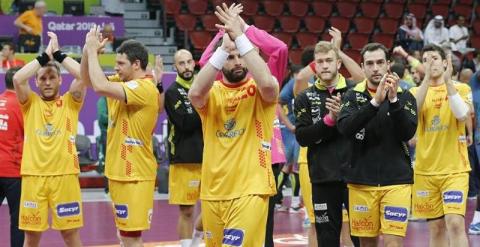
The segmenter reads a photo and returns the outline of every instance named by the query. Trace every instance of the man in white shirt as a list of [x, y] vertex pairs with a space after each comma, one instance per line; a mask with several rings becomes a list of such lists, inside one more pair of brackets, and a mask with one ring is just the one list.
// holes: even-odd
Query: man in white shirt
[[444, 20], [442, 16], [441, 15], [437, 15], [431, 20], [429, 22], [425, 30], [424, 35], [424, 43], [425, 45], [432, 44], [443, 47], [443, 46], [450, 45], [449, 42], [449, 32], [447, 28], [445, 28]]
[[469, 39], [469, 32], [467, 28], [466, 26], [465, 28], [465, 17], [461, 15], [458, 15], [456, 19], [457, 24], [450, 27], [449, 32], [449, 36], [451, 44], [451, 47], [453, 51], [461, 51], [467, 48], [467, 43]]

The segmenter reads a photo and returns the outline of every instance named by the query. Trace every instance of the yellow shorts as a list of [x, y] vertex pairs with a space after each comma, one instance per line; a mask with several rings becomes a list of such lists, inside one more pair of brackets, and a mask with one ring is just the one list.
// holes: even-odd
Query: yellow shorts
[[109, 188], [111, 197], [113, 204], [113, 211], [117, 228], [124, 231], [140, 231], [149, 229], [152, 217], [153, 209], [153, 203], [155, 180], [147, 181], [123, 181], [109, 180]]
[[349, 212], [351, 235], [361, 237], [377, 237], [380, 233], [400, 236], [404, 237], [406, 233], [411, 200], [411, 185], [396, 185], [380, 187], [357, 185], [353, 185], [349, 184]]
[[315, 217], [313, 208], [312, 193], [312, 187], [309, 176], [309, 172], [307, 163], [299, 163], [299, 172], [300, 188], [302, 195], [307, 214], [309, 219], [312, 224], [315, 223]]
[[457, 173], [459, 174], [443, 175], [435, 175], [429, 176], [414, 174], [413, 197], [413, 206], [412, 208], [414, 217], [431, 219], [440, 217], [446, 214], [454, 214], [465, 215], [466, 207], [466, 200], [469, 183], [469, 173]]
[[175, 164], [169, 166], [169, 204], [182, 205], [195, 205], [199, 197], [200, 191], [201, 169], [201, 164]]
[[268, 196], [250, 195], [231, 200], [217, 201], [210, 201], [202, 200], [202, 219], [204, 230], [206, 246], [220, 247], [221, 246], [263, 246], [265, 239], [266, 224], [269, 198]]
[[19, 227], [21, 230], [36, 231], [44, 231], [49, 228], [48, 221], [48, 209], [52, 209], [52, 228], [58, 230], [68, 230], [82, 227], [83, 223], [81, 194], [79, 182], [77, 173], [72, 175], [46, 176], [22, 176], [22, 183], [20, 207], [19, 220]]

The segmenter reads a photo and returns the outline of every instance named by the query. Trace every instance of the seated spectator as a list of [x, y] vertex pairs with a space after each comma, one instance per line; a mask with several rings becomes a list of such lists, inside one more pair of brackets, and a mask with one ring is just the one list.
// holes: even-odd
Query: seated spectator
[[15, 46], [12, 42], [7, 42], [2, 45], [2, 49], [0, 55], [1, 66], [2, 68], [7, 70], [11, 68], [18, 67], [22, 67], [25, 63], [23, 60], [15, 58]]
[[125, 0], [101, 0], [103, 8], [104, 6], [105, 12], [106, 14], [110, 16], [123, 16], [125, 12], [124, 4]]
[[408, 51], [420, 51], [423, 47], [423, 34], [421, 30], [417, 26], [416, 19], [414, 15], [410, 13], [405, 16], [404, 20], [404, 24], [399, 28], [398, 35], [398, 41], [401, 46]]
[[114, 36], [113, 29], [112, 25], [108, 24], [107, 24], [103, 27], [102, 34], [103, 38], [107, 38], [108, 39], [106, 44], [105, 47], [105, 53], [113, 53], [114, 51], [114, 42], [115, 38]]
[[449, 32], [447, 28], [445, 26], [443, 17], [439, 15], [438, 15], [433, 18], [435, 19], [430, 20], [425, 30], [424, 35], [424, 43], [425, 45], [432, 44], [443, 47], [447, 45], [449, 46], [450, 45], [449, 40]]
[[469, 82], [473, 74], [473, 72], [472, 70], [468, 68], [463, 68], [459, 74], [458, 81], [464, 83], [469, 84]]
[[36, 1], [34, 5], [34, 9], [25, 11], [14, 21], [14, 25], [20, 29], [19, 41], [21, 48], [24, 52], [31, 52], [36, 53], [39, 49], [43, 26], [42, 19], [43, 16], [47, 10], [45, 1]]
[[449, 36], [451, 44], [451, 47], [453, 51], [459, 51], [463, 53], [465, 53], [465, 52], [467, 48], [467, 43], [469, 39], [469, 32], [466, 26], [465, 25], [465, 17], [461, 15], [458, 15], [456, 19], [456, 24], [450, 27], [449, 32]]

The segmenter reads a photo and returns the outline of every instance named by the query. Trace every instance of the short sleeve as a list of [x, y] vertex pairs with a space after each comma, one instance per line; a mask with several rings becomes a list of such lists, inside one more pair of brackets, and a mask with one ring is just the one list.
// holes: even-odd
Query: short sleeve
[[418, 87], [411, 87], [413, 88], [409, 88], [411, 89], [409, 90], [411, 94], [415, 97], [416, 97], [416, 94], [418, 90]]
[[457, 88], [459, 94], [466, 103], [470, 105], [473, 105], [472, 94], [471, 87], [466, 84], [459, 84], [458, 90]]
[[83, 100], [79, 102], [74, 99], [72, 94], [69, 92], [68, 92], [64, 94], [64, 98], [65, 100], [67, 105], [72, 109], [77, 110], [75, 111], [80, 111], [80, 108], [81, 110], [83, 104]]
[[21, 107], [23, 113], [27, 112], [30, 108], [31, 106], [33, 101], [35, 101], [38, 96], [33, 92], [31, 90], [30, 93], [28, 95], [27, 101], [22, 104], [23, 103], [19, 103]]
[[[146, 82], [141, 82], [136, 80], [132, 80], [121, 84], [123, 87], [125, 93], [126, 99], [126, 104], [129, 105], [148, 105], [149, 100], [153, 100], [155, 95], [158, 91], [154, 90], [149, 90], [149, 87], [144, 83], [148, 83]], [[155, 99], [157, 98], [156, 96]]]

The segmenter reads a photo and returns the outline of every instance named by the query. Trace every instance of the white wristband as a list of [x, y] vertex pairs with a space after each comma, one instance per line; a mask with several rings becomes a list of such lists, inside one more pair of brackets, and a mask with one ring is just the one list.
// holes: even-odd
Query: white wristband
[[466, 117], [469, 110], [469, 108], [468, 106], [460, 96], [457, 92], [455, 95], [448, 96], [449, 102], [450, 107], [452, 112], [457, 119], [462, 119]]
[[220, 47], [218, 47], [212, 56], [209, 60], [209, 63], [218, 70], [222, 70], [223, 66], [225, 63], [229, 55], [229, 53], [228, 53]]
[[238, 50], [240, 54], [240, 56], [243, 56], [251, 50], [255, 48], [245, 34], [242, 34], [235, 39], [235, 43]]
[[378, 107], [381, 105], [374, 99], [376, 98], [372, 98], [370, 102], [374, 107]]

